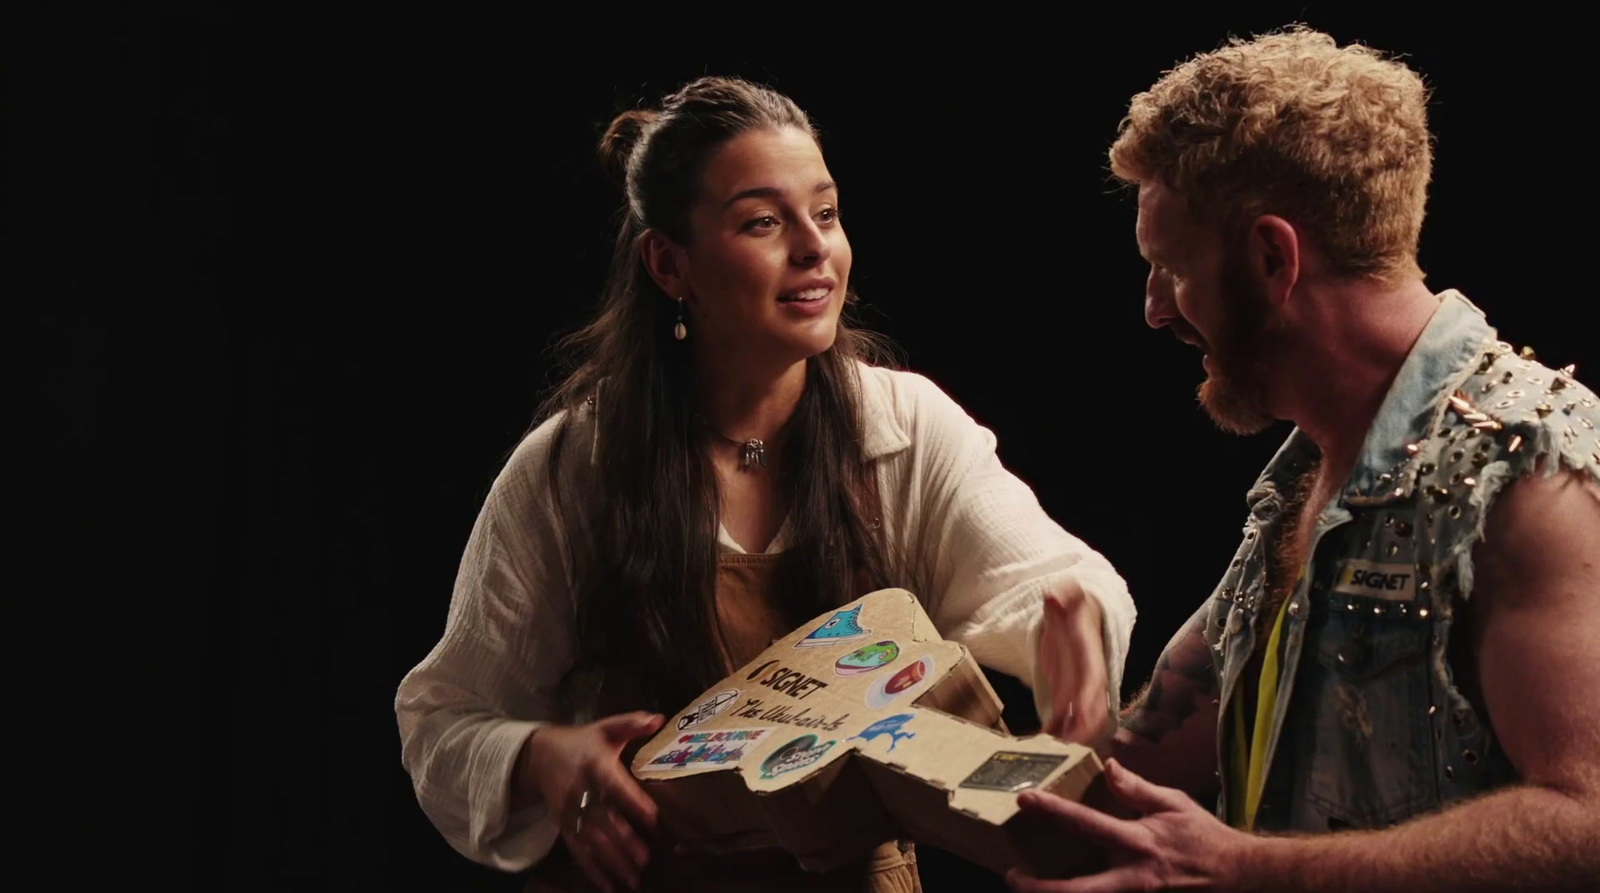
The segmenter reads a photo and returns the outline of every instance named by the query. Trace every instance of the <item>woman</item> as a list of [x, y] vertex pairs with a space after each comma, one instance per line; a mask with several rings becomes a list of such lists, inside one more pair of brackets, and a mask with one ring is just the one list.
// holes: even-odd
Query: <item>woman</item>
[[[870, 340], [839, 321], [849, 294], [851, 249], [839, 218], [839, 196], [807, 116], [786, 97], [744, 81], [705, 77], [667, 98], [660, 109], [619, 115], [602, 140], [601, 154], [621, 174], [627, 202], [601, 313], [573, 342], [583, 357], [494, 483], [467, 545], [442, 641], [402, 682], [396, 702], [405, 760], [423, 809], [453, 846], [476, 861], [513, 871], [538, 863], [535, 888], [596, 887], [728, 890], [750, 866], [652, 851], [655, 809], [622, 762], [623, 753], [696, 695], [807, 619], [875, 589], [898, 585], [918, 594], [943, 637], [964, 643], [979, 662], [1031, 683], [1045, 729], [1066, 738], [1098, 743], [1110, 734], [1134, 609], [1122, 580], [1105, 559], [1047, 518], [1031, 491], [997, 462], [993, 437], [924, 377], [868, 365]], [[825, 878], [806, 876], [777, 853], [760, 876], [762, 889], [916, 890], [915, 856], [890, 843], [863, 864]]]

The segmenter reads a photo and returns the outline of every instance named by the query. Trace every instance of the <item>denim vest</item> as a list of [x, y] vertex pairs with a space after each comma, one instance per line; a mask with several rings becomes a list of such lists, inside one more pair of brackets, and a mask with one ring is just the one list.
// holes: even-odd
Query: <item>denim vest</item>
[[[1447, 291], [1384, 398], [1343, 492], [1315, 519], [1307, 565], [1284, 610], [1280, 683], [1267, 739], [1266, 781], [1255, 830], [1315, 832], [1389, 825], [1516, 779], [1485, 715], [1469, 696], [1475, 673], [1449, 645], [1456, 611], [1472, 594], [1472, 546], [1480, 538], [1488, 510], [1502, 487], [1544, 460], [1547, 474], [1565, 466], [1600, 481], [1600, 412], [1594, 392], [1573, 380], [1573, 369], [1551, 370], [1497, 338], [1480, 310], [1458, 292]], [[1219, 683], [1218, 749], [1222, 787], [1217, 813], [1226, 821], [1233, 784], [1233, 712], [1256, 641], [1255, 620], [1264, 597], [1266, 558], [1284, 527], [1284, 497], [1319, 451], [1298, 428], [1289, 437], [1250, 491], [1242, 544], [1202, 613]]]

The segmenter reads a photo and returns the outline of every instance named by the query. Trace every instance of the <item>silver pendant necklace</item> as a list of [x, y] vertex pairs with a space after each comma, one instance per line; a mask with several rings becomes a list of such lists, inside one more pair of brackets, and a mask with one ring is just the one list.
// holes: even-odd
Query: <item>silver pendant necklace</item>
[[761, 439], [755, 438], [740, 440], [726, 436], [708, 425], [709, 430], [720, 438], [741, 448], [740, 461], [740, 471], [747, 471], [758, 465], [763, 468], [767, 467], [765, 444]]

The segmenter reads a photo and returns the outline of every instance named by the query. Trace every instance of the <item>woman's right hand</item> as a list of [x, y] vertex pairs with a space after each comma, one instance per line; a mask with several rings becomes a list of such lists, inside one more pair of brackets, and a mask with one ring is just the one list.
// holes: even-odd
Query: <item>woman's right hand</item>
[[560, 823], [561, 834], [577, 863], [601, 890], [636, 889], [651, 852], [644, 839], [656, 830], [657, 807], [619, 760], [629, 741], [656, 732], [665, 720], [660, 714], [637, 712], [614, 715], [583, 726], [543, 725], [530, 737], [520, 756], [511, 787], [520, 801], [543, 800]]

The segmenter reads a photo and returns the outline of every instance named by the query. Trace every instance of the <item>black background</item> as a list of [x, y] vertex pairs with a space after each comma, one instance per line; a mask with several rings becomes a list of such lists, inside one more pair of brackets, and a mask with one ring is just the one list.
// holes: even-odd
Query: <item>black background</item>
[[[198, 11], [59, 21], [7, 34], [8, 267], [27, 318], [28, 396], [43, 395], [43, 461], [23, 476], [53, 510], [19, 544], [50, 546], [48, 620], [31, 642], [95, 674], [40, 715], [93, 732], [59, 754], [95, 793], [56, 800], [73, 823], [47, 837], [126, 838], [137, 853], [117, 879], [192, 877], [196, 889], [514, 890], [519, 883], [454, 854], [418, 809], [399, 759], [393, 691], [441, 632], [459, 552], [491, 478], [529, 424], [547, 376], [551, 338], [584, 320], [602, 279], [619, 199], [594, 164], [594, 139], [613, 113], [703, 73], [743, 75], [779, 87], [813, 115], [841, 193], [866, 319], [998, 436], [1000, 456], [1062, 524], [1108, 555], [1128, 580], [1141, 611], [1126, 671], [1127, 694], [1143, 682], [1161, 646], [1221, 573], [1244, 517], [1243, 492], [1287, 430], [1242, 440], [1216, 433], [1194, 404], [1198, 355], [1144, 325], [1132, 199], [1110, 183], [1104, 157], [1128, 98], [1185, 55], [1299, 18], [1338, 36], [1405, 53], [1434, 86], [1435, 182], [1420, 256], [1432, 286], [1462, 288], [1514, 344], [1534, 343], [1543, 359], [1593, 370], [1588, 88], [1574, 77], [1592, 53], [1557, 23], [1492, 19], [1406, 22], [1311, 3], [1264, 14], [1197, 12], [1175, 18], [1112, 8], [1098, 17], [891, 20], [853, 40], [842, 9], [812, 8], [771, 24], [735, 17], [691, 39], [667, 38], [679, 15], [616, 13], [599, 22], [448, 7], [240, 21]], [[931, 853], [927, 890], [981, 889], [981, 878]], [[97, 632], [92, 654], [61, 645], [79, 627]]]

